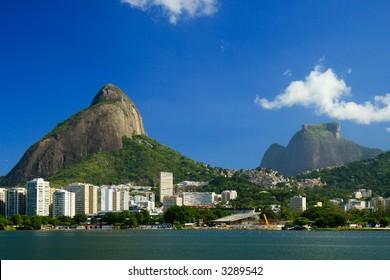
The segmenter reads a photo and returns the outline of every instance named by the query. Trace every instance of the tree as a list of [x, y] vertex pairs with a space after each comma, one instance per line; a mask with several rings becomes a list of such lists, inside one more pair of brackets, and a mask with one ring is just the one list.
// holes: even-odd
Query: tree
[[316, 219], [314, 223], [315, 223], [316, 226], [321, 228], [330, 227], [335, 227], [344, 226], [346, 222], [346, 217], [338, 213], [330, 213]]
[[293, 224], [294, 222], [294, 225], [304, 226], [305, 225], [311, 225], [313, 222], [310, 220], [304, 217], [298, 217], [294, 220]]
[[119, 213], [113, 212], [108, 212], [104, 214], [101, 219], [102, 222], [107, 224], [109, 225], [113, 225], [119, 221]]
[[57, 218], [57, 220], [58, 224], [63, 225], [70, 225], [74, 223], [74, 219], [70, 218], [72, 217], [66, 216], [61, 216]]
[[31, 216], [31, 221], [32, 229], [41, 229], [42, 223], [42, 217], [40, 216], [34, 215], [36, 216]]
[[23, 229], [27, 229], [29, 230], [33, 229], [33, 226], [31, 221], [31, 217], [27, 215], [21, 215], [22, 221], [22, 227]]
[[22, 218], [20, 214], [14, 214], [10, 219], [15, 226], [20, 226], [24, 223], [23, 222]]
[[194, 211], [195, 210], [190, 207], [186, 206], [173, 206], [169, 208], [168, 208], [166, 212], [164, 214], [164, 220], [169, 223], [173, 223], [177, 222], [181, 224], [192, 222], [194, 221], [195, 215]]
[[10, 221], [4, 216], [0, 216], [0, 230], [4, 230], [10, 223]]
[[139, 225], [137, 220], [134, 215], [132, 215], [125, 221], [124, 225], [126, 225], [127, 227], [134, 228], [139, 226], [137, 225]]
[[80, 213], [76, 214], [73, 218], [75, 224], [80, 224], [84, 223], [88, 220], [88, 216], [84, 214]]

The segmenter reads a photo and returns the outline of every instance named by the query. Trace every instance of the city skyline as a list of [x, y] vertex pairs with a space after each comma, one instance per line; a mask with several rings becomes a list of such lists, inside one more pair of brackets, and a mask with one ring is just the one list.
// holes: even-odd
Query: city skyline
[[[88, 106], [99, 89], [106, 83], [112, 83], [119, 87], [132, 99], [142, 115], [147, 133], [152, 138], [195, 160], [230, 169], [253, 168], [259, 166], [263, 154], [272, 143], [286, 145], [291, 137], [304, 123], [341, 122], [341, 136], [368, 147], [389, 150], [388, 94], [390, 87], [387, 66], [390, 60], [387, 49], [388, 40], [385, 32], [390, 23], [387, 13], [390, 3], [380, 1], [352, 3], [336, 1], [323, 1], [312, 3], [297, 0], [293, 3], [256, 1], [195, 1], [193, 8], [180, 1], [165, 1], [166, 5], [148, 1], [93, 1], [39, 2], [23, 1], [5, 1], [0, 13], [0, 33], [5, 43], [0, 46], [2, 97], [3, 107], [0, 113], [0, 177], [9, 172], [29, 147], [44, 136], [59, 123]], [[305, 98], [297, 98], [296, 86], [306, 93]], [[318, 90], [323, 84], [326, 92]]]

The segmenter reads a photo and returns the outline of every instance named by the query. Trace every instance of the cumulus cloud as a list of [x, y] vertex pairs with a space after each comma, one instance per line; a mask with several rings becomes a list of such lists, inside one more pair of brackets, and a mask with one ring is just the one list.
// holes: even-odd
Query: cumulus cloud
[[279, 109], [285, 107], [291, 107], [297, 105], [314, 109], [315, 113], [319, 115], [326, 115], [332, 118], [340, 120], [350, 120], [362, 124], [369, 124], [375, 122], [385, 122], [390, 121], [390, 93], [383, 96], [375, 96], [372, 101], [367, 101], [362, 104], [345, 101], [345, 98], [351, 97], [351, 88], [347, 86], [344, 80], [337, 77], [337, 76], [331, 68], [324, 70], [322, 66], [318, 65], [314, 69], [304, 80], [291, 82], [289, 86], [279, 95], [272, 101], [256, 96], [255, 103], [265, 109]]
[[218, 8], [218, 0], [121, 0], [122, 4], [123, 3], [129, 4], [131, 7], [140, 9], [144, 11], [149, 11], [155, 9], [161, 9], [164, 14], [168, 16], [170, 24], [171, 23], [175, 25], [180, 18], [194, 18], [202, 16], [210, 16], [217, 12]]

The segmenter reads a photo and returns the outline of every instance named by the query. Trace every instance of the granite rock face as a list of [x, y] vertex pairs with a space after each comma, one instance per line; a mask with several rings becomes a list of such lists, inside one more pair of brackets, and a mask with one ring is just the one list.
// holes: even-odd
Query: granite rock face
[[36, 177], [47, 177], [56, 173], [60, 170], [76, 163], [80, 161], [88, 155], [103, 151], [115, 151], [122, 148], [122, 138], [127, 137], [131, 138], [134, 135], [146, 135], [141, 116], [138, 110], [134, 104], [122, 90], [111, 84], [106, 84], [98, 93], [93, 100], [90, 107], [79, 112], [68, 119], [61, 123], [43, 138], [28, 149], [15, 167], [2, 180], [1, 185], [12, 186], [18, 184], [24, 184], [26, 181]]
[[345, 139], [341, 138], [340, 133], [340, 127], [339, 123], [326, 123], [324, 124], [306, 124], [302, 126], [302, 130], [298, 131], [292, 138], [286, 147], [276, 144], [272, 144], [265, 153], [261, 162], [260, 167], [269, 168], [278, 171], [287, 176], [293, 176], [299, 173], [314, 169], [326, 167], [339, 166], [350, 162], [363, 160], [375, 157], [383, 151], [376, 149], [367, 148]]

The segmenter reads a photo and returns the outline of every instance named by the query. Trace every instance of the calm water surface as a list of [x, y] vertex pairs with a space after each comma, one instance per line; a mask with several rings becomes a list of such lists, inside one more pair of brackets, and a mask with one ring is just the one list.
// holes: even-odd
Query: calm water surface
[[171, 259], [184, 260], [203, 260], [208, 259], [225, 260], [234, 259], [243, 260], [247, 259], [258, 260], [337, 260], [341, 259], [350, 260], [390, 260], [390, 231], [307, 231], [266, 231], [234, 230], [117, 230], [113, 231], [28, 231], [0, 232], [0, 260], [34, 260], [141, 260], [145, 259], [154, 260], [167, 260]]

